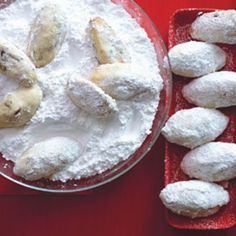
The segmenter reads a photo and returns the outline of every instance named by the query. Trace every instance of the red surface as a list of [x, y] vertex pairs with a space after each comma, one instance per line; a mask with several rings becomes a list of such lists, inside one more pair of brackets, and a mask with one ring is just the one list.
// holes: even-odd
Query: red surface
[[[197, 229], [217, 229], [228, 228], [236, 224], [236, 180], [234, 180], [229, 182], [228, 190], [230, 194], [230, 202], [227, 206], [222, 208], [218, 213], [206, 218], [195, 219], [193, 220], [183, 217], [177, 216], [169, 211], [167, 217], [170, 224], [178, 228]], [[189, 29], [192, 23], [196, 18], [199, 12], [206, 12], [206, 9], [200, 9], [196, 10], [181, 10], [176, 12], [173, 16], [170, 22], [169, 33], [169, 49], [177, 44], [191, 40], [189, 33]], [[165, 169], [165, 183], [168, 184], [174, 182], [188, 179], [186, 175], [184, 175], [180, 168], [180, 164], [184, 156], [189, 150], [173, 144], [167, 143], [165, 157], [166, 162]], [[183, 97], [181, 92], [184, 85], [186, 85], [190, 80], [185, 78], [181, 78], [178, 76], [173, 76], [173, 94], [170, 114], [172, 114], [179, 110], [192, 107]], [[230, 118], [230, 122], [227, 128], [221, 136], [216, 140], [227, 142], [231, 142], [236, 143], [235, 128], [236, 130], [236, 111], [235, 107], [227, 108], [220, 110]], [[227, 70], [236, 71], [236, 46], [219, 44], [219, 45], [227, 54], [227, 59], [226, 66], [221, 70]]]
[[[49, 236], [55, 235], [82, 236], [147, 236], [218, 236], [236, 236], [236, 228], [222, 231], [206, 231], [208, 232], [195, 231], [177, 230], [170, 227], [166, 222], [164, 215], [164, 209], [158, 197], [161, 188], [163, 188], [164, 164], [164, 141], [161, 137], [148, 156], [127, 174], [115, 181], [102, 187], [88, 195], [80, 196], [76, 195], [72, 196], [58, 195], [1, 195], [0, 198], [0, 235], [15, 236], [40, 236], [44, 235]], [[137, 3], [148, 13], [159, 29], [165, 40], [167, 39], [168, 23], [170, 17], [176, 9], [187, 7], [235, 8], [236, 4], [235, 0], [168, 0], [137, 0]], [[6, 188], [10, 191], [16, 188], [21, 194], [23, 189], [1, 178], [0, 177], [0, 192]]]

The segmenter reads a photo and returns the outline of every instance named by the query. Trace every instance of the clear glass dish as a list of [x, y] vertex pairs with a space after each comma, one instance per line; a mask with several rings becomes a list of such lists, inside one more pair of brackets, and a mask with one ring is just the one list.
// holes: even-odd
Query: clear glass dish
[[[79, 192], [89, 190], [105, 184], [117, 178], [127, 172], [139, 162], [148, 152], [152, 148], [160, 134], [161, 128], [162, 128], [167, 117], [171, 100], [172, 83], [172, 79], [170, 70], [164, 66], [164, 58], [167, 57], [167, 50], [160, 34], [151, 20], [143, 10], [132, 0], [113, 0], [114, 3], [122, 5], [123, 8], [144, 28], [155, 47], [157, 54], [157, 59], [159, 63], [160, 71], [162, 77], [164, 81], [164, 88], [160, 95], [160, 101], [156, 115], [153, 124], [151, 133], [145, 140], [141, 147], [131, 156], [125, 161], [121, 162], [109, 170], [101, 174], [89, 178], [78, 180], [74, 180], [63, 183], [59, 181], [55, 182], [48, 180], [43, 180], [31, 182], [14, 175], [13, 170], [14, 163], [5, 160], [4, 158], [0, 157], [0, 174], [6, 178], [16, 183], [25, 187], [46, 192], [62, 193], [71, 192]], [[0, 8], [1, 8], [13, 1], [0, 1]]]

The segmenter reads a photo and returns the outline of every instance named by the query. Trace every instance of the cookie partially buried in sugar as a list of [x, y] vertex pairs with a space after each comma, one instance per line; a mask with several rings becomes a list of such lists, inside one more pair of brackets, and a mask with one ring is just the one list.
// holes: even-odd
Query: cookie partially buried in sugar
[[97, 67], [91, 76], [91, 80], [96, 84], [108, 94], [115, 99], [120, 100], [127, 100], [132, 98], [143, 93], [156, 94], [162, 89], [162, 81], [160, 77], [160, 80], [153, 78], [153, 76], [148, 74], [148, 72], [143, 73], [135, 66], [131, 64], [119, 63], [115, 63], [113, 64], [101, 65]]
[[162, 130], [162, 133], [169, 142], [184, 146], [191, 149], [206, 143], [212, 141], [225, 131], [229, 121], [228, 117], [219, 111], [214, 109], [210, 109], [197, 107], [196, 108], [181, 110], [178, 111], [170, 117]]
[[0, 39], [0, 73], [4, 74], [6, 76], [10, 79], [14, 79], [18, 80], [20, 86], [25, 87], [32, 87], [37, 81], [37, 76], [36, 72], [35, 67], [31, 61], [27, 56], [26, 54], [16, 47], [11, 43], [10, 42], [3, 39]]
[[80, 146], [76, 141], [65, 137], [54, 137], [35, 144], [21, 155], [15, 162], [14, 173], [19, 176], [27, 180], [33, 181], [38, 180], [42, 178], [47, 178], [58, 171], [59, 171], [64, 167], [77, 159], [81, 153]]
[[236, 11], [234, 10], [219, 10], [221, 11], [217, 11], [205, 13], [198, 16], [191, 26], [190, 33], [192, 38], [195, 39], [213, 43], [215, 43], [236, 44]]
[[28, 47], [27, 49], [28, 55], [31, 59], [37, 68], [43, 67], [53, 61], [60, 49], [64, 40], [66, 33], [65, 19], [61, 10], [57, 5], [52, 4], [48, 4], [48, 5], [44, 7], [40, 10], [33, 23], [31, 29], [29, 37]]
[[189, 175], [191, 178], [195, 178], [200, 179], [205, 181], [216, 182], [229, 180], [236, 177], [236, 144], [232, 143], [218, 142], [212, 142], [201, 146], [187, 153], [184, 158], [181, 164], [181, 168], [185, 174]]
[[188, 84], [184, 86], [182, 91], [183, 95], [188, 102], [198, 106], [210, 108], [216, 108], [227, 107], [236, 105], [236, 73], [229, 71], [221, 71], [219, 72], [215, 72], [204, 76], [199, 78], [192, 81]]
[[115, 100], [108, 95], [100, 88], [90, 81], [85, 79], [84, 79], [77, 75], [73, 75], [68, 81], [67, 88], [67, 93], [73, 103], [80, 108], [85, 111], [92, 115], [94, 115], [100, 117], [107, 117], [115, 114], [118, 110], [117, 105]]
[[177, 75], [188, 77], [192, 78], [202, 76], [216, 71], [220, 69], [225, 65], [226, 61], [226, 56], [223, 50], [219, 47], [215, 45], [203, 42], [191, 41], [179, 44], [170, 49], [168, 55], [170, 60], [171, 68], [172, 72]]
[[209, 216], [216, 213], [220, 208], [225, 205], [230, 201], [228, 192], [224, 188], [219, 185], [212, 183], [205, 182], [197, 180], [192, 180], [188, 181], [182, 181], [169, 184], [160, 192], [160, 197], [164, 205], [170, 210], [176, 214], [181, 215], [192, 218], [205, 217]]
[[24, 125], [29, 121], [30, 121], [40, 105], [42, 98], [42, 91], [38, 85], [37, 84], [30, 88], [20, 88], [16, 91], [8, 94], [0, 101], [0, 128], [6, 128], [19, 127]]
[[90, 25], [91, 29], [90, 29], [93, 42], [96, 52], [97, 58], [100, 64], [115, 63], [126, 63], [131, 61], [131, 59], [126, 47], [122, 41], [118, 37], [115, 32], [109, 24], [103, 19], [99, 17], [96, 17], [90, 21]]

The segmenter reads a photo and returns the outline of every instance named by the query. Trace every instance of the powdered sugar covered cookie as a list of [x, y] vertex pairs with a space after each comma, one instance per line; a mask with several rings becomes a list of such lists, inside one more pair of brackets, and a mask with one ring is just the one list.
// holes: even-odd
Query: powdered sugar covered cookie
[[124, 43], [118, 38], [115, 32], [109, 24], [103, 19], [99, 17], [95, 17], [97, 18], [93, 18], [90, 22], [91, 29], [90, 29], [93, 42], [96, 52], [97, 58], [100, 64], [115, 63], [124, 63], [131, 62], [131, 58]]
[[223, 10], [219, 11], [216, 11], [202, 14], [192, 23], [190, 33], [192, 38], [204, 41], [213, 43], [217, 43], [236, 44], [236, 11], [234, 10]]
[[207, 181], [215, 182], [229, 180], [236, 177], [236, 144], [232, 143], [216, 142], [212, 142], [207, 144], [206, 144], [195, 149], [186, 154], [181, 164], [181, 167], [185, 174], [189, 175], [190, 177], [199, 179]]
[[142, 73], [139, 68], [135, 65], [130, 64], [126, 63], [115, 63], [113, 64], [108, 64], [97, 67], [91, 77], [91, 80], [95, 83], [101, 88], [108, 94], [115, 99], [122, 100], [127, 100], [144, 93], [154, 94], [159, 92], [162, 88], [162, 83], [161, 79], [159, 80], [153, 78], [153, 76], [148, 74], [148, 72]]
[[184, 86], [182, 91], [183, 95], [189, 103], [191, 103], [197, 106], [212, 108], [228, 107], [236, 105], [236, 73], [229, 71], [221, 71], [219, 72], [215, 72], [204, 76], [195, 80], [191, 81], [188, 85]]
[[183, 43], [179, 44], [170, 49], [169, 53], [168, 53], [170, 61], [172, 71], [174, 74], [186, 77], [198, 77], [209, 73], [214, 72], [222, 68], [225, 64], [226, 60], [226, 56], [223, 50], [217, 46], [209, 43], [193, 41]]
[[90, 81], [79, 77], [80, 76], [74, 75], [69, 79], [68, 83], [67, 88], [68, 95], [72, 101], [75, 105], [91, 114], [98, 115], [96, 116], [106, 117], [115, 113], [118, 111], [117, 105], [115, 101], [109, 95], [105, 94], [103, 90], [98, 87]]
[[181, 110], [177, 112], [171, 116], [162, 130], [162, 133], [169, 142], [173, 143], [190, 148], [194, 148], [201, 145], [213, 140], [216, 138], [224, 131], [228, 124], [229, 120], [224, 114], [217, 110], [197, 107], [196, 108]]
[[195, 180], [191, 180], [189, 181], [182, 181], [173, 183], [166, 186], [160, 193], [160, 197], [164, 205], [174, 213], [192, 218], [202, 217], [206, 217], [215, 213], [224, 205], [226, 205], [229, 201], [229, 193], [220, 186], [216, 184]]
[[29, 37], [28, 48], [27, 47], [28, 54], [31, 59], [37, 68], [43, 67], [53, 61], [60, 49], [64, 40], [66, 34], [65, 17], [62, 12], [57, 5], [52, 4], [48, 4], [42, 8], [39, 12], [37, 16], [32, 25]]
[[14, 173], [28, 180], [34, 181], [43, 178], [47, 178], [54, 173], [62, 169], [62, 168], [76, 160], [79, 156], [81, 151], [79, 145], [76, 141], [69, 138], [63, 137], [54, 137], [41, 142], [37, 143], [30, 148], [19, 158], [16, 161], [14, 169]]

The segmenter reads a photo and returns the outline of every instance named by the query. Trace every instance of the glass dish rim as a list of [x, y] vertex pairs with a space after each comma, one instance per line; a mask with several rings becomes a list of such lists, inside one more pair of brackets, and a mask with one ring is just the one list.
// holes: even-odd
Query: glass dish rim
[[[81, 187], [77, 189], [51, 189], [43, 188], [28, 184], [15, 179], [0, 171], [0, 175], [14, 183], [32, 190], [36, 190], [41, 192], [50, 193], [78, 193], [85, 192], [89, 190], [95, 189], [106, 184], [111, 182], [117, 179], [129, 171], [141, 161], [153, 147], [157, 140], [160, 135], [162, 127], [163, 127], [166, 120], [167, 120], [172, 98], [172, 74], [168, 72], [168, 77], [169, 77], [167, 93], [168, 97], [168, 102], [165, 106], [165, 111], [163, 115], [162, 119], [160, 123], [160, 128], [153, 139], [139, 158], [132, 163], [119, 173], [118, 173], [111, 177], [98, 183], [90, 185], [91, 186]], [[156, 26], [152, 20], [149, 16], [135, 1], [136, 0], [127, 0], [130, 1], [137, 8], [138, 8], [151, 24], [153, 28], [158, 36], [163, 50], [164, 50], [168, 63], [169, 66], [170, 64], [170, 60], [169, 60], [167, 48], [161, 35]]]

